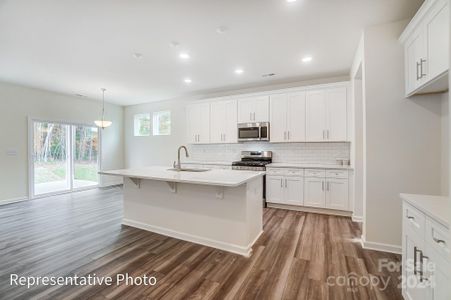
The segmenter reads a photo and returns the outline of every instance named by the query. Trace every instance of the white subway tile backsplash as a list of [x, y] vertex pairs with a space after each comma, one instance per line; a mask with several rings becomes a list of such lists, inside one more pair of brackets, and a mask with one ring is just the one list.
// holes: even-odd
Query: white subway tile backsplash
[[239, 144], [223, 144], [193, 145], [189, 145], [190, 159], [196, 161], [204, 161], [209, 162], [217, 161], [230, 162], [240, 160], [240, 155], [241, 151], [250, 150], [273, 151], [273, 162], [295, 163], [330, 164], [337, 164], [336, 159], [350, 159], [350, 143], [291, 143], [287, 144], [255, 143], [241, 143]]

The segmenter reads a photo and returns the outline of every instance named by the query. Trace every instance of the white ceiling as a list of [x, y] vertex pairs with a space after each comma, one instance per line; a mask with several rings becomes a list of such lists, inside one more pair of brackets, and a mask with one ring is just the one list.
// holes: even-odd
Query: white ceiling
[[[107, 101], [125, 105], [168, 99], [214, 89], [231, 89], [248, 85], [262, 85], [274, 82], [287, 82], [316, 77], [348, 74], [362, 29], [366, 26], [411, 17], [423, 0], [302, 0], [292, 3], [281, 0], [69, 0], [62, 1], [52, 0], [29, 1], [21, 0], [0, 0], [0, 80], [12, 82], [70, 94], [82, 94], [92, 98], [101, 99], [100, 87], [107, 88]], [[181, 61], [178, 56], [180, 51], [187, 51], [191, 56], [190, 61]], [[305, 55], [313, 55], [313, 62], [304, 65], [300, 59]], [[221, 35], [216, 31], [219, 26], [225, 26], [229, 29]], [[239, 76], [234, 73], [235, 67], [242, 67], [245, 72]], [[261, 78], [264, 73], [275, 73], [274, 78]], [[182, 81], [188, 76], [193, 81], [189, 86]], [[144, 56], [140, 59], [132, 57], [136, 51]], [[170, 46], [172, 40], [181, 44], [177, 47]]]

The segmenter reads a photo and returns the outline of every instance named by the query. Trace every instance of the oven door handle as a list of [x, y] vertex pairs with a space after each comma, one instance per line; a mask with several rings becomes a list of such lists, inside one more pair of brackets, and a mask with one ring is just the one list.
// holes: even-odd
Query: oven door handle
[[261, 126], [257, 127], [259, 128], [259, 133], [258, 140], [261, 140], [262, 138], [262, 127]]

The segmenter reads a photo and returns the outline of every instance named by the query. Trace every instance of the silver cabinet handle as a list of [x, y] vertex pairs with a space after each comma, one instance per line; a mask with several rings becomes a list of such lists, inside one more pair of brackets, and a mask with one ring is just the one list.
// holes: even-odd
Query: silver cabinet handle
[[419, 249], [415, 246], [414, 247], [414, 275], [417, 275], [417, 252], [421, 251], [419, 250], [417, 250]]
[[290, 140], [290, 131], [288, 131], [287, 134], [287, 139]]
[[284, 131], [284, 140], [286, 140], [286, 131]]
[[324, 191], [324, 181], [322, 181], [322, 191]]
[[280, 182], [281, 188], [283, 188], [283, 179], [281, 177]]
[[420, 272], [419, 270], [420, 278], [420, 282], [423, 282], [424, 280], [428, 280], [428, 279], [424, 277], [424, 271], [423, 260], [425, 259], [429, 259], [429, 257], [424, 255], [422, 250], [418, 251], [420, 252]]
[[323, 130], [323, 141], [325, 138], [325, 130]]
[[285, 188], [287, 188], [287, 179], [285, 179]]
[[329, 140], [329, 130], [326, 131], [327, 135], [327, 139]]
[[434, 242], [439, 243], [437, 244], [442, 244], [446, 246], [446, 241], [439, 239], [438, 239], [434, 237], [433, 238]]
[[414, 220], [416, 219], [412, 216], [411, 216], [406, 217], [410, 220]]
[[423, 63], [427, 62], [426, 61], [426, 59], [421, 59], [420, 62], [420, 74], [419, 79], [421, 79], [427, 75], [425, 74], [423, 74]]
[[418, 81], [421, 77], [419, 75], [419, 71], [420, 63], [418, 62], [416, 62], [416, 78]]

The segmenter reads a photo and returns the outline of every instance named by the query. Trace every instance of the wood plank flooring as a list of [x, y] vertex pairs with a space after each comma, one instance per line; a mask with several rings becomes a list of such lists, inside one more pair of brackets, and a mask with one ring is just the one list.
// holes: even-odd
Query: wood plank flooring
[[[264, 209], [264, 233], [255, 245], [252, 258], [245, 258], [234, 254], [121, 225], [122, 203], [122, 192], [120, 188], [90, 191], [0, 206], [0, 299], [266, 299], [402, 299], [397, 272], [391, 273], [385, 269], [379, 270], [378, 265], [381, 258], [398, 264], [401, 256], [375, 251], [363, 250], [356, 239], [360, 236], [360, 227], [348, 218], [273, 209]], [[33, 286], [29, 288], [10, 285], [10, 274], [25, 276], [83, 276], [89, 274], [98, 276], [113, 276], [127, 273], [134, 277], [145, 275], [157, 277], [156, 286], [131, 285], [59, 286]], [[367, 279], [371, 279], [375, 284], [367, 284]], [[383, 288], [384, 282], [388, 282], [387, 287]]]

